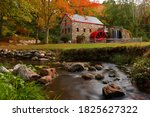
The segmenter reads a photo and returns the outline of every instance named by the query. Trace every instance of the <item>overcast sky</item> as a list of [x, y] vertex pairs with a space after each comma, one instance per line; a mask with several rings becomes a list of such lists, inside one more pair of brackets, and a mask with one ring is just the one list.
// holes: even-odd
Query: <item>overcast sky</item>
[[[97, 1], [101, 3], [103, 3], [104, 0], [95, 0], [96, 1]], [[94, 1], [94, 0], [90, 0], [93, 1]]]

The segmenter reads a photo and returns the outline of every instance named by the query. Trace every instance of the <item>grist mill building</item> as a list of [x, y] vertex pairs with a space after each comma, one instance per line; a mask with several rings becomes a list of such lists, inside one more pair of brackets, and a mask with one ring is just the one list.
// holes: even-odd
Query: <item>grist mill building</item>
[[90, 40], [90, 34], [95, 31], [104, 27], [103, 23], [98, 19], [96, 17], [88, 16], [82, 16], [77, 14], [71, 15], [65, 14], [62, 20], [61, 25], [61, 37], [68, 36], [71, 40], [72, 42], [76, 42], [76, 37], [79, 35], [84, 35], [86, 39], [84, 40], [87, 42], [91, 41]]

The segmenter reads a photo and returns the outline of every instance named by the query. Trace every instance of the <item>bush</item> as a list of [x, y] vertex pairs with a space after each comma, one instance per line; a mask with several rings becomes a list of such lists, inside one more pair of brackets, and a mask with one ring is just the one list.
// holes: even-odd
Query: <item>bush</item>
[[129, 56], [118, 54], [114, 55], [112, 58], [112, 62], [114, 62], [114, 63], [122, 65], [123, 64], [130, 64], [132, 61], [133, 57], [131, 56]]
[[64, 35], [66, 36], [61, 37], [61, 42], [62, 40], [65, 44], [66, 43], [70, 40], [71, 40], [70, 36], [68, 35]]
[[38, 85], [33, 82], [25, 82], [22, 78], [18, 76], [14, 76], [13, 74], [9, 73], [0, 73], [0, 100], [34, 100], [45, 99], [45, 97], [44, 97], [41, 89]]
[[148, 51], [144, 53], [144, 57], [146, 57], [150, 59], [150, 50], [148, 50]]
[[131, 75], [132, 81], [134, 81], [137, 86], [141, 89], [147, 90], [145, 89], [150, 89], [150, 59], [146, 58], [140, 58], [140, 59], [138, 58], [135, 63], [134, 63], [132, 68], [131, 71]]
[[85, 41], [85, 37], [82, 33], [82, 35], [79, 35], [75, 38], [77, 39], [77, 43], [83, 43]]
[[51, 35], [51, 42], [54, 43], [59, 43], [60, 41], [60, 37], [55, 35]]

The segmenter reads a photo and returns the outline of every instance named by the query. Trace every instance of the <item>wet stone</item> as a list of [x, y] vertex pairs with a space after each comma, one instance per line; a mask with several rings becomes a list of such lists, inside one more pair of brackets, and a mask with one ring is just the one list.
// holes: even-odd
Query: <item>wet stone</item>
[[96, 71], [96, 68], [93, 66], [89, 66], [88, 69], [88, 71]]
[[84, 70], [85, 68], [84, 69], [84, 64], [80, 63], [73, 63], [72, 65], [68, 66], [67, 70], [68, 68], [68, 71], [73, 72], [80, 72]]
[[121, 79], [117, 77], [112, 81], [119, 81]]
[[36, 61], [39, 59], [36, 55], [34, 58], [33, 56], [31, 60]]
[[106, 98], [112, 98], [124, 96], [125, 94], [121, 88], [122, 87], [117, 86], [119, 85], [113, 84], [108, 84], [108, 85], [102, 88], [103, 96]]
[[94, 66], [96, 67], [95, 68], [98, 70], [102, 70], [103, 68], [103, 66], [98, 64]]
[[95, 78], [95, 76], [94, 75], [89, 73], [86, 73], [82, 75], [82, 78], [86, 80], [91, 80]]
[[104, 75], [102, 74], [96, 74], [95, 77], [96, 80], [100, 80], [104, 79]]
[[117, 75], [114, 73], [109, 73], [109, 77], [115, 77]]
[[114, 70], [110, 70], [109, 73], [109, 77], [116, 77], [116, 72]]
[[111, 82], [107, 80], [103, 80], [102, 83], [105, 84], [107, 84]]

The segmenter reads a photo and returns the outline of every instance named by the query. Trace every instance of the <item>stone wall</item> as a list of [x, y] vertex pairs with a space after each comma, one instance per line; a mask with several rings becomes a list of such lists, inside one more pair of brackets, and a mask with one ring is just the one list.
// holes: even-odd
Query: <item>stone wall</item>
[[72, 39], [72, 23], [71, 19], [67, 16], [65, 16], [62, 21], [61, 24], [61, 33], [60, 31], [61, 38], [64, 36], [69, 36], [70, 39]]
[[12, 58], [21, 60], [22, 59], [27, 59], [33, 61], [55, 61], [57, 59], [59, 52], [57, 51], [53, 51], [49, 50], [45, 51], [41, 50], [12, 50], [4, 49], [0, 49], [0, 58]]
[[[86, 37], [86, 40], [84, 41], [89, 42], [89, 41], [90, 37], [89, 39], [91, 33], [97, 30], [99, 30], [97, 29], [104, 27], [102, 25], [92, 24], [89, 23], [88, 25], [88, 23], [74, 22], [72, 24], [72, 40], [75, 41], [76, 41], [76, 37], [79, 35], [83, 35], [82, 34]], [[77, 27], [79, 30], [80, 31], [77, 31]]]
[[[11, 40], [9, 40], [9, 44], [23, 45], [29, 45], [36, 44], [36, 40], [35, 39], [33, 40], [18, 40], [15, 44], [15, 41]], [[41, 43], [41, 41], [39, 40], [37, 40], [37, 43]]]

